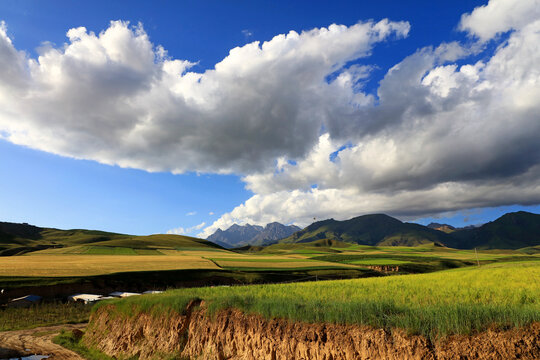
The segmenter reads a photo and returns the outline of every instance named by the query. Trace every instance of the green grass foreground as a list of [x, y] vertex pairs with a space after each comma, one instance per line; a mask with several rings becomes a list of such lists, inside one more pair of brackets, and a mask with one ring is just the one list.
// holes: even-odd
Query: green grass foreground
[[95, 306], [94, 309], [109, 304], [114, 304], [117, 313], [130, 316], [143, 311], [152, 313], [175, 312], [181, 313], [191, 299], [205, 299], [211, 314], [221, 309], [236, 308], [248, 313], [260, 314], [268, 318], [284, 318], [298, 321], [369, 325], [378, 328], [403, 328], [414, 334], [421, 334], [433, 339], [451, 334], [470, 334], [494, 327], [503, 328], [525, 325], [534, 321], [540, 321], [540, 262], [508, 262], [476, 267], [463, 268], [425, 274], [394, 276], [361, 279], [284, 284], [182, 289], [169, 291], [156, 295], [142, 296], [104, 302]]
[[72, 332], [62, 330], [60, 334], [59, 334], [53, 338], [53, 342], [66, 348], [82, 356], [88, 360], [112, 360], [115, 359], [104, 354], [96, 349], [88, 347], [81, 342], [81, 338], [77, 336]]

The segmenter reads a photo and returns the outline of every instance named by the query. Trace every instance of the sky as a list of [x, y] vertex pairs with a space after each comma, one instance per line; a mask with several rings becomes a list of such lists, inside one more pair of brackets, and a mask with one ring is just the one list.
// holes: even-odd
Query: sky
[[48, 1], [4, 0], [0, 6], [0, 221], [25, 222], [45, 227], [97, 229], [132, 234], [170, 233], [204, 237], [234, 224], [265, 224], [275, 221], [302, 226], [325, 218], [346, 219], [363, 214], [382, 213], [424, 224], [434, 221], [459, 226], [487, 223], [510, 211], [540, 211], [540, 0], [438, 1], [319, 1], [161, 1], [157, 4], [145, 1]]

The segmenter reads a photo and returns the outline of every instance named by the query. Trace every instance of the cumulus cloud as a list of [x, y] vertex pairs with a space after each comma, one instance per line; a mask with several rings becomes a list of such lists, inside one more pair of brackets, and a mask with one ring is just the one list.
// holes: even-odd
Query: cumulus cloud
[[[98, 35], [80, 27], [67, 31], [68, 42], [61, 47], [42, 45], [36, 59], [15, 48], [3, 23], [0, 29], [0, 135], [11, 142], [54, 153], [151, 171], [232, 173], [239, 174], [254, 196], [205, 228], [205, 223], [189, 228], [171, 229], [172, 234], [202, 230], [201, 237], [236, 223], [264, 224], [274, 221], [307, 225], [314, 217], [343, 219], [366, 213], [383, 212], [407, 219], [463, 209], [514, 204], [540, 204], [540, 80], [540, 17], [537, 0], [504, 1], [493, 0], [463, 16], [458, 27], [480, 41], [463, 43], [455, 42], [419, 49], [391, 68], [380, 82], [375, 95], [364, 93], [362, 86], [377, 64], [365, 64], [377, 43], [407, 36], [410, 27], [407, 22], [369, 21], [349, 26], [337, 25], [279, 35], [266, 42], [254, 42], [234, 49], [213, 68], [202, 72], [191, 71], [195, 61], [172, 59], [164, 48], [152, 43], [141, 25], [133, 26], [117, 20]], [[484, 43], [491, 39], [498, 47], [490, 54]], [[467, 61], [482, 50], [482, 61]], [[508, 32], [508, 37], [496, 36]]]
[[168, 230], [167, 233], [168, 234], [182, 235], [191, 234], [196, 231], [201, 230], [206, 224], [207, 223], [203, 222], [199, 224], [188, 228], [180, 227]]
[[405, 37], [409, 29], [408, 23], [384, 20], [379, 22], [364, 22], [350, 26], [332, 25], [299, 33], [292, 31], [262, 43], [257, 41], [231, 50], [229, 55], [211, 69], [202, 73], [190, 72], [193, 62], [170, 59], [165, 49], [152, 43], [141, 25], [130, 27], [127, 22], [113, 21], [107, 29], [97, 34], [80, 27], [67, 31], [68, 42], [62, 47], [43, 46], [36, 60], [16, 50], [7, 34], [5, 24], [0, 29], [0, 65], [3, 69], [0, 90], [0, 130], [6, 139], [14, 143], [62, 155], [154, 171], [231, 173], [245, 173], [266, 168], [279, 156], [302, 157], [317, 140], [320, 127], [337, 107], [348, 106], [355, 98], [366, 101], [361, 95], [335, 102], [337, 96], [353, 96], [352, 85], [326, 81], [326, 76], [343, 69], [346, 63], [369, 55], [374, 45], [391, 37]]
[[460, 29], [466, 31], [484, 41], [486, 41], [501, 33], [514, 29], [519, 29], [540, 18], [540, 0], [490, 0], [488, 4], [474, 9], [470, 14], [464, 14], [459, 25]]
[[524, 18], [514, 19], [513, 31], [486, 60], [467, 64], [463, 59], [479, 50], [476, 45], [442, 44], [435, 48], [420, 49], [389, 70], [379, 86], [377, 106], [365, 106], [339, 114], [327, 124], [328, 132], [320, 136], [317, 144], [302, 158], [280, 157], [272, 170], [247, 174], [243, 179], [255, 195], [205, 229], [201, 236], [206, 236], [218, 228], [225, 228], [236, 222], [263, 224], [271, 221], [294, 222], [300, 225], [308, 225], [314, 217], [346, 219], [359, 214], [382, 212], [406, 219], [411, 219], [454, 210], [515, 204], [531, 205], [540, 203], [540, 141], [540, 39], [540, 20], [538, 16], [530, 20], [528, 13]]

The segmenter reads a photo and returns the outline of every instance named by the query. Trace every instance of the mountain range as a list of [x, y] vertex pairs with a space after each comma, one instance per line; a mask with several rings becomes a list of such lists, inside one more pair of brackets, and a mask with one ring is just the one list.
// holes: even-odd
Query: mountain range
[[356, 217], [349, 220], [339, 221], [332, 219], [316, 222], [303, 229], [279, 241], [279, 243], [302, 243], [325, 239], [342, 241], [364, 245], [391, 246], [415, 246], [430, 243], [461, 249], [516, 249], [540, 245], [540, 215], [521, 211], [506, 214], [496, 220], [477, 227], [455, 228], [445, 224], [431, 224], [427, 226], [404, 222], [384, 214], [375, 214]]
[[460, 249], [526, 249], [532, 253], [540, 253], [540, 215], [522, 211], [506, 214], [495, 220], [480, 226], [461, 228], [455, 228], [446, 224], [431, 224], [427, 226], [404, 222], [384, 214], [365, 215], [342, 221], [331, 219], [316, 222], [303, 229], [293, 225], [287, 226], [277, 223], [272, 223], [265, 226], [249, 225], [242, 226], [234, 225], [225, 231], [219, 230], [206, 240], [177, 235], [163, 235], [138, 236], [83, 229], [64, 230], [38, 227], [24, 223], [23, 224], [0, 222], [0, 256], [19, 255], [26, 253], [53, 248], [77, 248], [82, 251], [91, 248], [114, 248], [121, 247], [134, 249], [139, 252], [160, 248], [178, 249], [183, 248], [229, 248], [250, 245], [258, 245], [302, 243], [316, 243], [322, 246], [332, 246], [337, 243], [342, 242], [376, 246], [414, 246], [426, 244], [432, 244]]
[[214, 234], [210, 235], [207, 239], [221, 246], [228, 248], [238, 247], [246, 245], [266, 245], [287, 237], [302, 229], [294, 225], [287, 226], [276, 222], [267, 224], [265, 227], [247, 224], [242, 226], [235, 224], [225, 230], [218, 229]]

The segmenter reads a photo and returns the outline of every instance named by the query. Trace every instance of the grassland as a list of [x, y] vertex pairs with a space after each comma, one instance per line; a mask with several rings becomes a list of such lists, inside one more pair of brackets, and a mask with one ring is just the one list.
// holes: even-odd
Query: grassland
[[160, 234], [145, 236], [138, 236], [82, 229], [64, 230], [45, 228], [40, 228], [23, 224], [3, 223], [6, 232], [0, 231], [0, 256], [10, 256], [36, 252], [53, 253], [81, 253], [97, 251], [98, 254], [107, 254], [109, 250], [115, 254], [136, 254], [131, 250], [187, 249], [214, 249], [221, 250], [221, 247], [211, 242], [201, 239], [179, 235]]
[[204, 299], [211, 313], [225, 308], [237, 308], [247, 313], [260, 314], [269, 318], [283, 318], [302, 321], [368, 325], [380, 328], [404, 328], [413, 333], [422, 334], [434, 338], [456, 333], [465, 334], [484, 330], [489, 327], [508, 327], [524, 325], [533, 321], [540, 321], [540, 262], [508, 262], [422, 274], [349, 280], [233, 287], [201, 288], [172, 290], [158, 295], [135, 297], [96, 305], [114, 304], [119, 314], [132, 314], [139, 311], [161, 312], [166, 311], [182, 312], [191, 299]]
[[77, 303], [45, 303], [26, 308], [8, 308], [0, 310], [0, 331], [6, 331], [24, 329], [68, 323], [79, 323], [88, 321], [91, 309], [92, 307]]
[[78, 245], [47, 249], [28, 253], [21, 256], [0, 256], [0, 277], [51, 277], [90, 276], [126, 272], [160, 271], [190, 269], [241, 270], [247, 271], [260, 270], [331, 269], [360, 268], [375, 265], [399, 265], [400, 273], [420, 273], [481, 264], [504, 261], [527, 260], [540, 259], [540, 253], [529, 249], [525, 251], [505, 250], [490, 250], [484, 251], [458, 250], [435, 246], [431, 244], [417, 247], [377, 247], [336, 242], [331, 246], [320, 246], [317, 242], [302, 244], [279, 244], [260, 249], [256, 251], [234, 252], [219, 248], [205, 247], [150, 248], [139, 248], [120, 246], [116, 247], [100, 245]]
[[134, 271], [152, 271], [182, 269], [218, 269], [216, 265], [210, 261], [200, 256], [179, 255], [175, 256], [162, 256], [142, 255], [136, 256], [114, 255], [36, 255], [32, 256], [0, 257], [0, 276], [26, 276], [45, 277], [88, 276]]
[[81, 338], [77, 336], [72, 332], [63, 331], [59, 334], [53, 338], [53, 342], [77, 353], [85, 359], [90, 360], [114, 360], [114, 358], [108, 356], [97, 350], [86, 345], [82, 343]]

